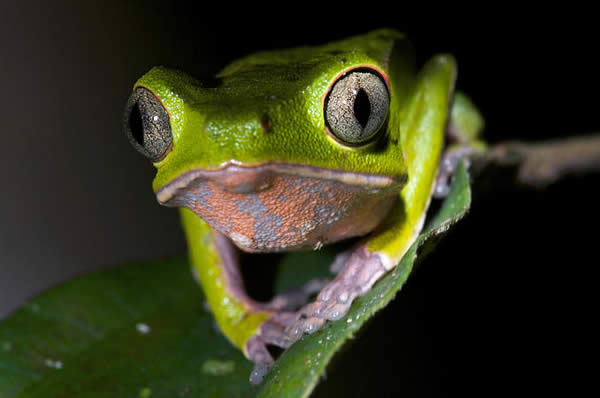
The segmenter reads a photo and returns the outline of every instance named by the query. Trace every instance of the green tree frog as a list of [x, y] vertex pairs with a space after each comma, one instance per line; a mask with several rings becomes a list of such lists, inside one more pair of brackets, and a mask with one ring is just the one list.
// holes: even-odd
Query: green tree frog
[[[347, 311], [352, 303], [398, 263], [421, 230], [433, 192], [444, 193], [443, 184], [438, 184], [445, 134], [449, 124], [459, 146], [473, 139], [483, 122], [467, 99], [459, 98], [456, 117], [450, 117], [457, 66], [450, 55], [436, 55], [417, 71], [411, 49], [403, 33], [385, 29], [323, 45], [254, 53], [228, 65], [209, 84], [163, 66], [153, 68], [136, 82], [126, 107], [124, 125], [131, 144], [158, 169], [152, 186], [160, 204], [180, 208], [194, 273], [202, 287], [220, 331], [255, 364], [250, 380], [258, 383], [274, 362], [267, 345], [288, 347], [306, 333], [313, 333], [329, 321], [339, 320]], [[239, 268], [240, 251], [253, 253], [319, 249], [324, 245], [359, 236], [357, 243], [350, 249], [338, 254], [332, 267], [338, 274], [326, 283], [313, 283], [294, 293], [281, 295], [266, 303], [251, 299], [246, 292]]]

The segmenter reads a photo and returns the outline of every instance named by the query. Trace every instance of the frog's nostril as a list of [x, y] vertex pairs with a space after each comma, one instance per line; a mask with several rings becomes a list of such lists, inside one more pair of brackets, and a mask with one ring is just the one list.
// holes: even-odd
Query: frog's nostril
[[266, 114], [264, 114], [261, 118], [260, 123], [262, 128], [265, 133], [269, 133], [271, 129], [272, 125], [271, 121], [268, 115]]
[[125, 109], [124, 128], [129, 140], [136, 150], [149, 159], [154, 162], [158, 162], [164, 158], [171, 148], [172, 144], [172, 135], [169, 114], [159, 99], [149, 90], [142, 87], [137, 87], [129, 98]]

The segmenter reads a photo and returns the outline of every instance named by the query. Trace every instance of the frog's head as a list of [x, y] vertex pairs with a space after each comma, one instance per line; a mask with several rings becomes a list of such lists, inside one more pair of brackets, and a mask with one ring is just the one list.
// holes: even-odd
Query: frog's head
[[161, 67], [153, 68], [137, 82], [129, 99], [125, 116], [125, 127], [132, 145], [155, 164], [157, 173], [153, 186], [160, 204], [189, 208], [243, 249], [253, 251], [270, 251], [316, 246], [351, 236], [363, 235], [377, 226], [392, 206], [400, 189], [407, 180], [400, 134], [408, 119], [405, 112], [414, 84], [414, 70], [408, 44], [400, 33], [388, 30], [378, 31], [322, 46], [256, 53], [230, 64], [209, 84], [204, 84], [183, 73]]

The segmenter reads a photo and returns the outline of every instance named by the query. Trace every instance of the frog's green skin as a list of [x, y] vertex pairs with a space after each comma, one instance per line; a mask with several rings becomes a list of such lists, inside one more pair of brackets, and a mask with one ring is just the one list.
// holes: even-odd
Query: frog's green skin
[[[378, 31], [321, 46], [257, 53], [234, 62], [219, 73], [217, 85], [206, 86], [183, 73], [160, 67], [152, 69], [137, 82], [134, 89], [145, 88], [151, 92], [167, 111], [170, 134], [164, 143], [157, 144], [160, 153], [151, 157], [157, 170], [153, 187], [161, 204], [183, 207], [181, 214], [195, 272], [222, 332], [256, 364], [253, 381], [258, 381], [272, 362], [265, 344], [289, 346], [304, 333], [318, 329], [325, 321], [339, 319], [348, 309], [353, 299], [364, 293], [385, 273], [396, 265], [419, 233], [432, 195], [441, 154], [456, 74], [455, 60], [449, 55], [436, 55], [419, 70], [415, 68], [410, 47], [402, 34], [391, 30]], [[238, 269], [235, 246], [247, 251], [278, 251], [313, 248], [352, 236], [366, 236], [353, 251], [340, 254], [335, 262], [340, 270], [336, 278], [322, 289], [314, 302], [295, 312], [288, 307], [295, 303], [287, 296], [278, 297], [270, 303], [256, 303], [245, 294]], [[353, 72], [369, 70], [382, 76], [390, 95], [387, 119], [374, 139], [361, 145], [347, 145], [332, 134], [326, 122], [324, 107], [328, 93], [337, 80]], [[135, 90], [129, 102], [127, 116], [135, 107], [151, 119], [153, 111], [137, 108]], [[133, 128], [129, 115], [128, 128]]]

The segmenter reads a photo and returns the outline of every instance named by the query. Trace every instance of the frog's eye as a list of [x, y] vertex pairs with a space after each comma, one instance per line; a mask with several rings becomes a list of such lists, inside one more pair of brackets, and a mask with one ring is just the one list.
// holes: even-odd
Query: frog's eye
[[376, 70], [368, 68], [359, 68], [342, 75], [331, 87], [325, 99], [324, 106], [325, 121], [328, 129], [338, 140], [345, 144], [354, 146], [363, 144], [375, 137], [386, 118], [389, 105], [389, 93], [387, 85], [384, 79]]
[[124, 127], [129, 140], [136, 150], [149, 159], [154, 162], [161, 160], [168, 152], [172, 144], [172, 135], [168, 113], [162, 104], [150, 90], [142, 87], [137, 87], [129, 98], [126, 106], [124, 118]]

